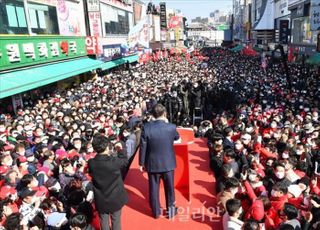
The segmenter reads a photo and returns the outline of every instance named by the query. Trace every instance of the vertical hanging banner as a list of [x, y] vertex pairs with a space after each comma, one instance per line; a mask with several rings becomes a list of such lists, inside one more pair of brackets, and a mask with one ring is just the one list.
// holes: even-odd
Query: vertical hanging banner
[[311, 3], [310, 16], [311, 14], [311, 31], [315, 31], [320, 30], [320, 0], [312, 0]]
[[182, 21], [182, 17], [180, 16], [173, 15], [175, 16], [171, 16], [169, 22], [169, 29], [174, 29], [179, 27], [180, 29]]
[[167, 28], [167, 24], [166, 9], [166, 3], [164, 2], [160, 2], [160, 29], [162, 30], [166, 30]]
[[143, 46], [147, 48], [149, 47], [149, 43], [150, 37], [149, 31], [150, 21], [148, 17], [146, 17], [143, 19], [129, 31], [128, 38], [128, 42], [130, 49], [138, 44]]
[[288, 44], [289, 28], [289, 20], [280, 20], [280, 25], [279, 38], [279, 42], [282, 44]]
[[89, 17], [90, 31], [90, 32], [92, 36], [96, 36], [101, 37], [101, 32], [102, 30], [101, 25], [101, 21], [100, 12], [88, 12]]

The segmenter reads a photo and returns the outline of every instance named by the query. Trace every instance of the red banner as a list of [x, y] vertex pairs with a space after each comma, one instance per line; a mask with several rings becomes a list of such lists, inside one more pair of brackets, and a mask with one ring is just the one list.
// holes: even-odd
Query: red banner
[[183, 17], [177, 16], [172, 16], [169, 21], [169, 28], [172, 29], [177, 28], [181, 26], [182, 18]]

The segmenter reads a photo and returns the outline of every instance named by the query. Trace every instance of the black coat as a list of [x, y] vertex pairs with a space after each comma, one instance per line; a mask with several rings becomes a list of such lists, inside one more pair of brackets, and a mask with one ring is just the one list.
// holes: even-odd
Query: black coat
[[94, 197], [97, 209], [99, 213], [111, 213], [115, 212], [119, 210], [128, 202], [128, 198], [121, 175], [121, 168], [126, 166], [128, 162], [127, 156], [123, 153], [119, 153], [117, 157], [105, 155], [98, 154], [95, 158], [89, 160], [89, 173], [91, 176], [94, 189]]

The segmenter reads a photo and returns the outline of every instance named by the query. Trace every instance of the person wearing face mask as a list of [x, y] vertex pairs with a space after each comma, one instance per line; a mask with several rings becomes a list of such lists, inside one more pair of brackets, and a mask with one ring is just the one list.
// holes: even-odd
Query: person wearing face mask
[[47, 150], [43, 152], [43, 162], [42, 166], [45, 167], [49, 168], [51, 171], [55, 171], [54, 170], [57, 166], [56, 162], [55, 161], [55, 155], [51, 150]]
[[5, 121], [0, 121], [0, 136], [2, 134], [6, 134], [6, 128]]
[[[286, 178], [292, 183], [294, 183], [302, 177], [304, 176], [303, 172], [299, 171], [298, 173], [296, 169], [297, 161], [296, 159], [291, 157], [287, 159], [285, 164]], [[299, 174], [301, 175], [303, 176], [299, 176]]]
[[249, 183], [253, 190], [256, 195], [257, 196], [266, 195], [267, 193], [267, 191], [264, 185], [263, 184], [263, 179], [264, 175], [263, 171], [259, 170], [255, 171], [256, 170], [249, 169], [248, 172], [248, 178], [247, 178]]
[[230, 164], [231, 167], [234, 175], [236, 175], [240, 172], [239, 170], [239, 166], [236, 160], [236, 156], [235, 152], [231, 149], [228, 149], [224, 151], [223, 158], [223, 162], [226, 164]]
[[37, 214], [41, 212], [41, 209], [39, 208], [40, 204], [40, 199], [37, 197], [33, 195], [37, 192], [29, 188], [25, 188], [20, 192], [19, 196], [22, 201], [22, 203], [19, 209], [19, 213], [21, 214], [21, 218], [25, 224], [26, 222], [29, 228], [29, 223], [32, 223]]
[[51, 177], [45, 182], [45, 185], [49, 192], [50, 197], [52, 196], [63, 202], [66, 201], [66, 197], [64, 196], [63, 191], [59, 182], [55, 178]]
[[277, 212], [283, 209], [284, 205], [288, 200], [288, 186], [287, 186], [283, 183], [279, 182], [274, 185], [273, 186], [270, 194], [270, 198], [271, 204], [273, 207]]
[[80, 152], [80, 151], [82, 147], [82, 142], [80, 138], [74, 138], [72, 142], [75, 150], [78, 152]]
[[72, 162], [67, 158], [65, 158], [61, 160], [59, 168], [60, 173], [59, 176], [59, 181], [62, 188], [62, 189], [66, 188], [64, 187], [69, 184], [71, 180], [76, 179], [77, 179], [81, 181], [86, 181], [88, 180], [85, 174], [79, 170], [75, 169], [72, 164]]
[[225, 182], [225, 187], [223, 191], [217, 194], [217, 199], [218, 203], [217, 204], [221, 209], [222, 210], [226, 210], [226, 204], [227, 200], [232, 199], [234, 198], [236, 193], [238, 192], [239, 186], [240, 185], [238, 179], [237, 179], [233, 177], [232, 178], [228, 178]]
[[274, 164], [273, 171], [273, 176], [270, 178], [265, 177], [264, 184], [266, 188], [269, 193], [271, 192], [272, 188], [275, 184], [280, 182], [286, 186], [289, 187], [287, 186], [291, 185], [291, 181], [286, 178], [285, 175], [286, 177], [285, 165], [281, 163], [278, 162]]
[[264, 147], [263, 148], [262, 141], [262, 136], [258, 136], [254, 145], [254, 146], [253, 150], [259, 154], [260, 154], [261, 160], [264, 160], [269, 158], [276, 159], [278, 158], [278, 154], [276, 153], [271, 152], [271, 151]]
[[11, 201], [9, 198], [5, 198], [5, 199], [0, 201], [0, 226], [4, 226], [6, 222], [7, 217], [11, 215], [13, 212], [12, 208], [10, 207]]
[[242, 143], [240, 139], [239, 139], [235, 141], [235, 145], [234, 150], [236, 154], [236, 160], [239, 166], [239, 171], [241, 172], [249, 167], [249, 163], [247, 157], [247, 151]]
[[10, 152], [4, 152], [0, 157], [0, 164], [1, 166], [5, 166], [10, 168], [13, 164], [13, 160], [10, 154]]
[[244, 222], [240, 220], [240, 218], [243, 212], [241, 201], [237, 199], [229, 199], [226, 203], [226, 212], [223, 217], [223, 229], [226, 230], [242, 230], [242, 225], [243, 227]]

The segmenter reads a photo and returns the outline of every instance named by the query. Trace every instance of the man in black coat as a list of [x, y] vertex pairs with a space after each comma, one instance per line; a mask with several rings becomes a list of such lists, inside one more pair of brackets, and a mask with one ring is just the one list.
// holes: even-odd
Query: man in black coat
[[149, 184], [149, 200], [153, 215], [155, 218], [159, 218], [161, 213], [159, 198], [159, 188], [160, 180], [163, 179], [165, 189], [166, 205], [169, 218], [173, 218], [177, 213], [177, 209], [175, 205], [174, 178], [174, 170], [176, 167], [176, 159], [173, 146], [175, 140], [179, 140], [179, 135], [174, 124], [168, 123], [166, 116], [166, 110], [164, 106], [158, 103], [153, 109], [153, 116], [156, 120], [145, 124], [142, 130], [141, 139], [141, 143], [139, 161], [140, 169], [141, 171], [145, 170], [148, 172]]
[[[89, 160], [88, 164], [89, 166], [89, 173], [91, 176], [94, 189], [94, 196], [96, 207], [99, 213], [100, 218], [101, 230], [110, 230], [109, 221], [110, 215], [112, 222], [112, 230], [121, 230], [121, 208], [127, 203], [128, 199], [127, 193], [125, 189], [121, 175], [121, 169], [127, 165], [128, 161], [126, 154], [120, 151], [115, 157], [114, 155], [113, 146], [109, 140], [104, 136], [99, 134], [93, 138], [92, 145], [97, 154], [95, 158]], [[121, 147], [120, 143], [119, 147]]]

